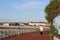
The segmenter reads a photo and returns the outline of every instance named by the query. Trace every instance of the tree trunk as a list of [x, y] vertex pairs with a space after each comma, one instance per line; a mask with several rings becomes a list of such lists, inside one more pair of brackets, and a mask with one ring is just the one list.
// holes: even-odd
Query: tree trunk
[[53, 21], [51, 21], [50, 24], [51, 24], [50, 29], [50, 34], [52, 35], [50, 35], [52, 40], [53, 40], [54, 33], [55, 29], [53, 25]]

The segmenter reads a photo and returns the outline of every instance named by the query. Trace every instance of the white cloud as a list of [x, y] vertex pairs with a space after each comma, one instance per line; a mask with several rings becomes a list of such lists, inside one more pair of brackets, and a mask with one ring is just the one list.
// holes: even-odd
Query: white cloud
[[20, 9], [29, 8], [41, 8], [42, 4], [42, 3], [37, 2], [33, 1], [32, 2], [24, 3], [25, 4], [20, 4], [16, 5], [16, 8]]
[[41, 9], [42, 8], [43, 10], [48, 3], [47, 1], [47, 3], [44, 1], [40, 1], [31, 0], [27, 1], [23, 3], [14, 3], [12, 4], [13, 8], [22, 9], [34, 8], [38, 8]]

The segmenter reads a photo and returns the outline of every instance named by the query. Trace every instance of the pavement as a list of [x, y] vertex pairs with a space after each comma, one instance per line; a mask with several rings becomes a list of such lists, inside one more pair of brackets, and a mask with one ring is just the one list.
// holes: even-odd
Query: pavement
[[11, 37], [2, 39], [0, 40], [51, 40], [51, 38], [49, 36], [47, 31], [44, 31], [42, 36], [41, 34], [40, 36], [40, 32], [39, 31], [37, 32], [26, 33], [14, 36], [15, 37]]
[[54, 36], [54, 40], [59, 40], [60, 40], [60, 39], [58, 39], [58, 38]]

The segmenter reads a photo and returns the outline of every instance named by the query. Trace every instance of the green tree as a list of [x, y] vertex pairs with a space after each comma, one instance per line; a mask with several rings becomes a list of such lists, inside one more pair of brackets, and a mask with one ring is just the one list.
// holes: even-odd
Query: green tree
[[51, 27], [50, 34], [53, 34], [50, 36], [53, 36], [55, 28], [54, 29], [53, 22], [54, 18], [58, 16], [60, 13], [60, 0], [51, 0], [49, 4], [47, 5], [45, 9], [46, 17], [45, 17], [48, 22], [51, 23], [51, 26], [50, 29]]

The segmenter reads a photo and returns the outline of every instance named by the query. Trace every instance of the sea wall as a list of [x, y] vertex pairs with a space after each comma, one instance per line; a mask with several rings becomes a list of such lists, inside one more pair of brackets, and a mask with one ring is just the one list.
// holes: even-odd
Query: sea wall
[[37, 28], [0, 28], [0, 39], [13, 36], [18, 35], [20, 35], [24, 33], [35, 32], [40, 30]]

